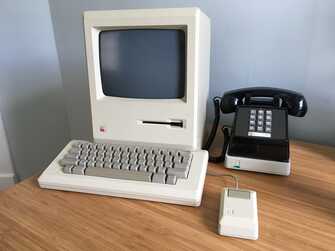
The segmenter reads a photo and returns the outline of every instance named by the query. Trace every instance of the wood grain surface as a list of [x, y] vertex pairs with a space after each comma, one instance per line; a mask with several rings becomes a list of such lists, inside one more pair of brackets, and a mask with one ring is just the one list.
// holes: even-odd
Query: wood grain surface
[[0, 194], [0, 250], [196, 250], [335, 250], [335, 148], [296, 142], [291, 144], [292, 168], [291, 176], [285, 177], [240, 171], [225, 170], [222, 165], [209, 164], [209, 171], [217, 173], [233, 173], [239, 176], [240, 187], [257, 191], [260, 229], [260, 239], [255, 241], [224, 237], [217, 234], [220, 190], [224, 187], [234, 185], [229, 178], [207, 176], [203, 198], [201, 207], [196, 208], [159, 203], [69, 192], [39, 189], [35, 176], [26, 180]]

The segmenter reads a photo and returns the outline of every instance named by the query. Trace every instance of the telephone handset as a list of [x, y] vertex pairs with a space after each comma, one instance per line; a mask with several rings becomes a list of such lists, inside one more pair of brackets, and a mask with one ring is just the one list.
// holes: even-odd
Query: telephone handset
[[249, 88], [240, 89], [228, 92], [223, 95], [222, 100], [220, 106], [223, 113], [229, 113], [236, 112], [236, 108], [241, 105], [262, 105], [287, 108], [288, 114], [294, 116], [298, 117], [302, 117], [306, 114], [307, 110], [307, 103], [303, 95], [293, 91], [282, 89], [277, 88], [261, 87], [255, 87]]
[[[213, 142], [218, 128], [220, 117], [220, 109], [222, 113], [235, 113], [235, 117], [233, 126], [230, 133], [228, 127], [225, 126], [222, 128], [225, 138], [221, 154], [215, 157], [210, 155], [209, 161], [218, 162], [225, 161], [225, 166], [237, 169], [249, 170], [247, 166], [241, 167], [242, 162], [250, 166], [258, 164], [262, 164], [272, 162], [276, 165], [284, 163], [289, 166], [289, 145], [287, 127], [288, 115], [299, 117], [303, 117], [307, 111], [307, 104], [306, 100], [302, 94], [292, 91], [278, 88], [260, 87], [254, 87], [235, 90], [227, 92], [222, 97], [216, 97], [213, 99], [215, 110], [215, 120], [207, 142], [204, 149], [209, 150]], [[277, 173], [277, 171], [267, 171], [267, 169], [261, 168], [261, 172]], [[278, 174], [287, 174], [287, 167], [285, 172], [280, 170]]]

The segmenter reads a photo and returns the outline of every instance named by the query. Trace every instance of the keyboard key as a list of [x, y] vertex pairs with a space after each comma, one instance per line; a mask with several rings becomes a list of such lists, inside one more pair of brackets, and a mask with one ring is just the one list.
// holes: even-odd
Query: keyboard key
[[147, 166], [143, 164], [139, 164], [139, 166], [138, 170], [141, 171], [147, 171]]
[[122, 158], [120, 161], [121, 164], [127, 164], [129, 160], [126, 158]]
[[81, 142], [76, 142], [72, 144], [72, 147], [76, 148], [80, 148], [82, 144]]
[[80, 155], [78, 154], [71, 154], [69, 153], [65, 155], [63, 159], [79, 159]]
[[120, 169], [121, 167], [121, 163], [113, 163], [112, 168], [115, 169]]
[[166, 179], [166, 184], [175, 185], [177, 181], [177, 176], [173, 175], [168, 175]]
[[170, 155], [166, 155], [168, 156], [165, 156], [164, 161], [167, 162], [172, 162], [173, 158], [174, 157]]
[[155, 162], [152, 160], [148, 160], [146, 163], [147, 166], [154, 166]]
[[152, 172], [155, 173], [157, 168], [158, 167], [153, 166], [149, 166], [148, 168], [148, 172]]
[[156, 157], [156, 162], [164, 162], [164, 155], [159, 155], [157, 156]]
[[169, 153], [168, 149], [161, 149], [160, 154], [165, 156], [166, 155], [170, 154]]
[[128, 146], [128, 152], [130, 153], [134, 153], [136, 147], [134, 146]]
[[121, 155], [122, 158], [125, 159], [129, 159], [130, 154], [127, 152], [123, 152]]
[[254, 114], [256, 114], [256, 110], [255, 109], [251, 109], [253, 110], [250, 110], [250, 114], [256, 115]]
[[97, 144], [96, 149], [100, 150], [104, 150], [105, 149], [105, 145], [103, 144]]
[[103, 162], [104, 162], [104, 159], [106, 159], [102, 156], [98, 156], [97, 158], [96, 156], [96, 161]]
[[121, 158], [121, 156], [122, 152], [118, 151], [114, 151], [113, 157], [116, 157]]
[[87, 142], [86, 142], [82, 144], [81, 147], [81, 148], [86, 149], [90, 149], [92, 144]]
[[255, 126], [249, 126], [249, 131], [254, 131], [255, 130]]
[[179, 168], [183, 169], [188, 167], [188, 164], [184, 162], [182, 163], [176, 163], [174, 164], [174, 168], [180, 169]]
[[108, 162], [104, 162], [103, 167], [104, 168], [112, 168], [112, 163]]
[[147, 155], [147, 160], [155, 160], [156, 156], [157, 155], [151, 153]]
[[71, 148], [69, 151], [70, 154], [80, 154], [81, 153], [81, 149], [79, 148], [73, 147], [75, 148]]
[[135, 164], [131, 164], [130, 166], [130, 170], [133, 171], [137, 171], [139, 167], [139, 165]]
[[126, 163], [122, 163], [121, 165], [121, 169], [124, 170], [129, 170], [130, 165]]
[[104, 160], [104, 162], [112, 163], [113, 162], [113, 158], [111, 157], [105, 157]]
[[162, 173], [157, 173], [153, 174], [152, 178], [152, 182], [157, 183], [165, 184], [166, 175]]
[[96, 156], [92, 154], [89, 155], [85, 158], [88, 160], [96, 160]]
[[182, 161], [182, 157], [180, 156], [175, 156], [174, 158], [174, 162], [177, 163], [181, 163]]
[[119, 179], [131, 180], [140, 181], [151, 182], [151, 179], [152, 173], [148, 172], [144, 172], [134, 171], [125, 170], [101, 168], [87, 168], [85, 175], [90, 176], [106, 177], [110, 178]]
[[263, 131], [263, 127], [262, 126], [258, 126], [257, 129], [257, 131], [262, 132]]
[[165, 162], [164, 165], [164, 167], [168, 168], [172, 168], [173, 167], [173, 163], [171, 162]]
[[138, 153], [134, 153], [134, 152], [130, 154], [129, 157], [129, 158], [133, 159], [137, 159], [139, 154]]
[[98, 150], [91, 150], [89, 154], [92, 155], [97, 156], [98, 154]]
[[178, 177], [179, 178], [185, 178], [187, 177], [187, 173], [188, 173], [186, 168], [171, 168], [167, 169], [167, 174], [170, 175], [174, 175]]
[[132, 165], [137, 164], [137, 159], [130, 159], [129, 161], [129, 165], [130, 164]]
[[191, 152], [181, 152], [180, 155], [185, 158], [190, 158], [192, 156]]
[[106, 144], [105, 149], [107, 152], [113, 152], [114, 150], [114, 145], [109, 145], [107, 146]]
[[78, 166], [81, 166], [86, 167], [87, 163], [87, 161], [85, 160], [80, 160], [78, 164]]
[[62, 166], [72, 165], [76, 165], [79, 161], [76, 159], [64, 159], [60, 160], [59, 164]]
[[120, 158], [116, 156], [115, 155], [112, 159], [113, 164], [114, 163], [116, 163], [120, 162]]
[[91, 160], [89, 162], [88, 160], [87, 167], [95, 167], [95, 161]]
[[82, 166], [75, 166], [72, 170], [72, 174], [83, 175], [85, 174], [85, 171], [86, 167]]
[[92, 143], [91, 148], [92, 149], [96, 150], [95, 149], [97, 148], [97, 144], [96, 143]]
[[64, 169], [62, 169], [64, 173], [66, 173], [71, 174], [72, 172], [73, 167], [75, 166], [71, 165], [68, 165], [64, 167], [62, 168]]
[[95, 167], [102, 168], [103, 168], [103, 166], [104, 162], [100, 161], [96, 161]]
[[158, 167], [157, 172], [158, 173], [164, 173], [165, 175], [167, 168], [163, 167]]
[[182, 163], [187, 164], [189, 165], [191, 160], [191, 155], [185, 155], [187, 156], [183, 156]]
[[155, 164], [156, 167], [163, 167], [164, 166], [164, 162], [162, 161], [156, 161]]
[[140, 165], [146, 165], [146, 161], [142, 159], [141, 159], [136, 162]]

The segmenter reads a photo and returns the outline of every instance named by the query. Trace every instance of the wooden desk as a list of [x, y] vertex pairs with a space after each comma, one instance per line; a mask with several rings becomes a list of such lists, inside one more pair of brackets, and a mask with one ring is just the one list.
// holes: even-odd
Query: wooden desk
[[257, 190], [260, 228], [260, 238], [256, 241], [237, 239], [218, 236], [217, 231], [219, 204], [219, 195], [222, 187], [234, 185], [229, 178], [207, 176], [202, 205], [198, 208], [126, 199], [40, 189], [37, 184], [35, 177], [26, 180], [0, 194], [0, 250], [231, 250], [335, 250], [335, 148], [302, 143], [293, 143], [291, 147], [292, 157], [292, 176], [284, 177], [223, 169], [221, 165], [209, 165], [210, 172], [233, 173], [240, 177], [240, 187]]

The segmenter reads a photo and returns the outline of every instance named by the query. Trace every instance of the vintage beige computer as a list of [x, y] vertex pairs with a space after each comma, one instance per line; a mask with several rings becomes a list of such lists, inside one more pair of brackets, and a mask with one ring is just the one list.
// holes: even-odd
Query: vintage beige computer
[[40, 186], [46, 188], [100, 194], [196, 206], [200, 205], [206, 172], [208, 157], [207, 151], [201, 150], [205, 121], [209, 82], [210, 32], [210, 20], [199, 8], [162, 9], [95, 11], [84, 12], [84, 21], [93, 133], [94, 142], [74, 140], [67, 145], [38, 179]]

